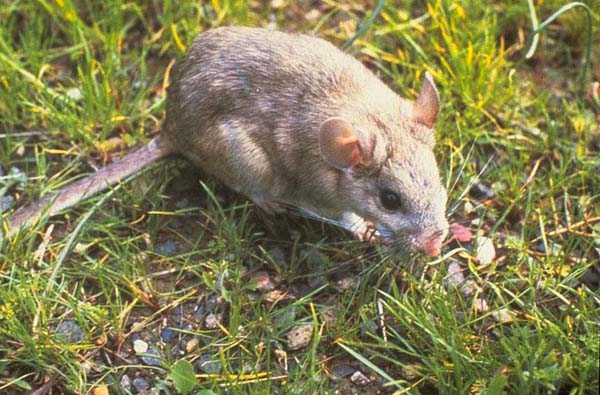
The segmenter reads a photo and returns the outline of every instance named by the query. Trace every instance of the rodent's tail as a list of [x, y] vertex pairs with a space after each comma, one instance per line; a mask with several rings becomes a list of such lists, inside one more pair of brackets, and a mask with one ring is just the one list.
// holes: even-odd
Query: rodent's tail
[[[59, 212], [120, 182], [126, 178], [138, 172], [146, 166], [172, 153], [171, 149], [160, 141], [159, 135], [143, 147], [88, 176], [70, 184], [59, 190], [30, 205], [19, 208], [14, 212], [9, 221], [8, 236], [12, 236], [18, 230], [29, 226], [42, 215], [52, 216]], [[0, 240], [3, 234], [0, 230]]]

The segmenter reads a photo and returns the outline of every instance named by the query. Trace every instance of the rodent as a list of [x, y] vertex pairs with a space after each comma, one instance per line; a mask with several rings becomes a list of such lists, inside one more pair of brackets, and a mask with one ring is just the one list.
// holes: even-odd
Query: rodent
[[383, 241], [409, 251], [421, 251], [430, 256], [438, 255], [448, 228], [445, 212], [447, 196], [441, 181], [434, 153], [434, 125], [440, 109], [439, 97], [431, 76], [426, 72], [421, 91], [414, 102], [401, 98], [356, 59], [344, 53], [328, 42], [312, 36], [245, 27], [222, 27], [200, 33], [174, 68], [167, 93], [166, 116], [160, 135], [138, 150], [30, 206], [17, 209], [9, 221], [9, 234], [29, 224], [42, 214], [51, 215], [105, 189], [153, 162], [172, 154], [179, 154], [265, 209], [276, 211], [285, 206], [295, 206], [310, 215], [337, 223], [360, 237], [373, 227]]

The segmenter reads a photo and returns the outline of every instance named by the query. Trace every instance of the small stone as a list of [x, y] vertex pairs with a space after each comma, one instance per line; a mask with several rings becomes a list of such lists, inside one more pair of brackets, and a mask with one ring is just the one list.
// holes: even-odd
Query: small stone
[[206, 301], [205, 305], [207, 310], [214, 311], [216, 308], [220, 303], [219, 297], [217, 295], [213, 295]]
[[206, 316], [205, 323], [205, 327], [208, 329], [215, 329], [219, 327], [221, 325], [222, 321], [222, 314], [218, 313], [219, 314], [210, 313]]
[[11, 196], [0, 196], [0, 213], [2, 213], [9, 210], [12, 206], [14, 202], [14, 198]]
[[20, 169], [14, 166], [12, 166], [9, 170], [9, 174], [8, 172], [9, 177], [13, 178], [18, 180], [18, 185], [20, 188], [24, 188], [27, 184], [28, 180], [26, 173], [24, 172]]
[[274, 349], [273, 352], [276, 359], [280, 366], [287, 372], [288, 370], [288, 355], [286, 351], [281, 349]]
[[186, 347], [185, 348], [187, 353], [190, 353], [197, 348], [199, 342], [198, 338], [194, 337], [186, 343]]
[[133, 343], [133, 348], [137, 355], [138, 354], [145, 353], [148, 349], [148, 343], [145, 341], [140, 339], [136, 339]]
[[195, 363], [196, 367], [202, 371], [207, 374], [219, 374], [222, 370], [222, 364], [218, 361], [213, 361], [210, 355], [204, 353]]
[[150, 384], [147, 381], [147, 380], [142, 377], [138, 377], [133, 380], [133, 385], [135, 389], [139, 392], [140, 391], [147, 390], [150, 388]]
[[152, 366], [161, 366], [162, 364], [161, 360], [153, 355], [158, 356], [160, 355], [158, 351], [152, 348], [149, 348], [145, 354], [146, 355], [141, 355], [139, 356], [142, 361], [147, 365]]
[[71, 320], [65, 320], [58, 324], [55, 329], [56, 334], [63, 342], [71, 344], [81, 342], [84, 338], [84, 334], [82, 330], [77, 323]]
[[309, 21], [315, 21], [319, 19], [322, 15], [321, 13], [318, 9], [314, 8], [305, 14], [305, 18]]
[[492, 316], [500, 323], [504, 324], [513, 322], [514, 318], [514, 315], [506, 308], [502, 308], [498, 310], [491, 313]]
[[[181, 210], [186, 208], [190, 206], [190, 202], [188, 198], [184, 196], [184, 198], [178, 200], [175, 205], [176, 209]], [[182, 224], [182, 223], [178, 221], [179, 222], [171, 222], [170, 221], [169, 226], [175, 228], [180, 228]]]
[[330, 325], [335, 325], [336, 321], [336, 312], [333, 308], [329, 308], [321, 312], [321, 317], [323, 321]]
[[459, 286], [463, 283], [465, 279], [463, 273], [463, 269], [455, 262], [451, 262], [448, 266], [447, 274], [446, 279], [447, 284], [451, 286]]
[[74, 253], [81, 254], [85, 253], [85, 252], [88, 248], [91, 245], [79, 242], [74, 246], [73, 251]]
[[109, 393], [108, 386], [104, 384], [101, 384], [93, 388], [93, 391], [92, 391], [94, 395], [109, 395]]
[[476, 252], [476, 256], [479, 261], [480, 265], [488, 265], [494, 260], [495, 256], [495, 249], [491, 239], [482, 235], [478, 240]]
[[76, 87], [72, 87], [72, 88], [67, 89], [66, 93], [65, 91], [66, 96], [73, 100], [74, 101], [80, 101], [83, 97], [82, 93], [80, 89]]
[[489, 309], [489, 307], [485, 299], [481, 298], [477, 298], [475, 302], [475, 308], [477, 312], [483, 313], [488, 311]]
[[256, 289], [260, 291], [270, 291], [275, 289], [275, 284], [271, 280], [269, 275], [267, 272], [259, 271], [252, 274], [251, 278], [256, 284]]
[[355, 369], [351, 367], [348, 365], [336, 365], [331, 371], [332, 380], [337, 381], [350, 376], [354, 373], [355, 373]]
[[307, 324], [294, 326], [287, 334], [288, 346], [289, 350], [294, 351], [302, 348], [306, 346], [310, 343], [314, 329], [313, 325]]
[[464, 281], [460, 288], [461, 291], [464, 296], [470, 296], [472, 295], [480, 288], [474, 280], [469, 279]]
[[470, 202], [472, 201], [468, 200], [464, 203], [464, 213], [467, 215], [471, 214], [474, 210], [474, 205]]
[[206, 311], [204, 305], [205, 304], [198, 304], [195, 309], [194, 316], [194, 321], [198, 323], [203, 321]]
[[178, 247], [177, 243], [173, 240], [170, 240], [170, 239], [158, 244], [155, 249], [155, 253], [168, 257], [176, 255], [178, 251]]
[[166, 343], [170, 342], [173, 337], [174, 333], [174, 332], [170, 327], [166, 327], [161, 330], [161, 339]]
[[336, 284], [338, 288], [342, 290], [345, 290], [356, 287], [356, 278], [354, 277], [348, 276], [344, 276], [344, 277], [337, 279]]
[[355, 371], [350, 378], [351, 382], [358, 386], [365, 386], [369, 384], [371, 380], [365, 375], [361, 372], [359, 371]]
[[267, 302], [272, 303], [278, 301], [284, 301], [290, 299], [290, 297], [288, 293], [281, 290], [275, 290], [265, 293], [264, 295], [264, 300]]
[[124, 374], [121, 378], [120, 383], [121, 387], [127, 391], [130, 391], [131, 387], [131, 381], [130, 377], [126, 374]]

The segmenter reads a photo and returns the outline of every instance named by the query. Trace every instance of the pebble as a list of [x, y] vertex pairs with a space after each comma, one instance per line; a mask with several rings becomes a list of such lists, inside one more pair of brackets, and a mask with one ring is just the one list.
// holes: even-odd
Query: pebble
[[355, 374], [355, 369], [348, 365], [338, 365], [333, 368], [331, 372], [332, 378], [334, 381], [338, 381], [342, 379], [351, 376], [354, 372]]
[[198, 338], [195, 337], [193, 338], [187, 342], [185, 348], [187, 353], [191, 353], [193, 351], [197, 348], [199, 342]]
[[356, 278], [354, 277], [349, 276], [345, 276], [336, 280], [336, 284], [338, 288], [342, 290], [345, 290], [356, 287]]
[[7, 211], [11, 208], [14, 202], [14, 198], [11, 196], [0, 196], [0, 213]]
[[143, 340], [139, 339], [135, 339], [133, 343], [133, 348], [136, 354], [138, 354], [145, 353], [148, 349], [148, 343]]
[[265, 294], [264, 295], [264, 300], [267, 302], [272, 303], [278, 301], [282, 301], [290, 299], [290, 297], [288, 293], [284, 291], [275, 289], [277, 290], [270, 291]]
[[219, 374], [222, 370], [222, 364], [218, 361], [213, 361], [210, 355], [204, 353], [195, 363], [196, 367], [202, 371], [207, 374]]
[[488, 265], [494, 260], [495, 256], [495, 249], [492, 241], [489, 237], [482, 236], [478, 238], [476, 254], [478, 260], [481, 265]]
[[464, 281], [465, 282], [461, 285], [460, 289], [463, 295], [468, 297], [474, 294], [480, 288], [474, 280], [468, 279]]
[[205, 322], [205, 327], [208, 329], [215, 329], [219, 327], [221, 325], [222, 321], [222, 314], [218, 313], [218, 314], [209, 313], [206, 317]]
[[483, 313], [488, 311], [489, 309], [489, 307], [485, 299], [481, 298], [478, 298], [475, 302], [475, 307], [478, 312]]
[[214, 311], [215, 309], [219, 304], [219, 298], [217, 295], [213, 295], [206, 301], [205, 305], [207, 310]]
[[[186, 197], [183, 198], [178, 200], [175, 205], [176, 209], [182, 210], [190, 206], [190, 202], [188, 198]], [[181, 227], [181, 222], [179, 222], [179, 226], [177, 227]], [[172, 226], [171, 223], [168, 225]]]
[[313, 325], [309, 324], [295, 325], [287, 334], [288, 345], [288, 349], [292, 351], [300, 349], [306, 346], [310, 343], [314, 329]]
[[80, 101], [83, 97], [83, 95], [80, 89], [76, 87], [72, 87], [72, 88], [67, 89], [65, 93], [67, 97], [68, 97], [74, 101]]
[[365, 375], [361, 372], [359, 371], [355, 371], [350, 378], [351, 382], [358, 386], [365, 386], [369, 384], [371, 380]]
[[56, 326], [55, 331], [59, 338], [61, 338], [63, 342], [71, 344], [81, 342], [84, 338], [84, 334], [82, 330], [77, 323], [71, 320], [65, 320], [60, 323]]
[[168, 257], [176, 255], [178, 251], [178, 247], [177, 243], [173, 240], [169, 239], [156, 245], [155, 249], [155, 253]]
[[272, 281], [268, 273], [263, 271], [259, 271], [252, 274], [251, 278], [256, 284], [256, 289], [259, 291], [267, 292], [275, 289], [275, 285]]
[[160, 355], [158, 351], [153, 348], [149, 348], [145, 354], [147, 355], [141, 355], [139, 356], [142, 361], [147, 365], [152, 366], [160, 366], [162, 365], [162, 361], [158, 358], [154, 357], [153, 355], [159, 356]]
[[161, 330], [161, 339], [166, 343], [170, 342], [173, 337], [174, 333], [174, 332], [170, 327], [166, 327]]
[[9, 170], [9, 176], [19, 179], [18, 184], [19, 188], [24, 188], [27, 184], [28, 179], [26, 173], [14, 166], [12, 166]]
[[195, 309], [194, 316], [194, 321], [197, 322], [202, 322], [206, 312], [205, 308], [203, 304], [198, 304]]
[[459, 286], [463, 283], [465, 279], [463, 273], [463, 269], [459, 265], [459, 264], [455, 262], [451, 262], [448, 266], [447, 275], [445, 279], [447, 284], [451, 286]]
[[335, 325], [337, 320], [337, 313], [334, 307], [329, 308], [325, 309], [321, 312], [321, 319], [326, 323], [330, 325]]
[[126, 374], [124, 374], [121, 378], [120, 383], [121, 387], [127, 391], [130, 391], [131, 387], [131, 381], [130, 377]]
[[503, 324], [512, 322], [514, 319], [513, 314], [506, 308], [502, 308], [498, 310], [491, 313], [491, 314], [498, 322]]
[[147, 380], [142, 377], [138, 377], [133, 380], [133, 385], [134, 387], [138, 392], [143, 390], [147, 390], [150, 388], [150, 384], [147, 381]]

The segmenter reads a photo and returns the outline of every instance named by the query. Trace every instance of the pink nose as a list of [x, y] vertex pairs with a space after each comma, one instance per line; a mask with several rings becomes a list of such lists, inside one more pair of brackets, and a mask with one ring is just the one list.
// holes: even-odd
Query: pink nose
[[428, 240], [424, 243], [423, 248], [422, 248], [424, 253], [429, 256], [432, 257], [438, 256], [441, 252], [441, 248], [443, 239], [439, 237], [435, 237]]

